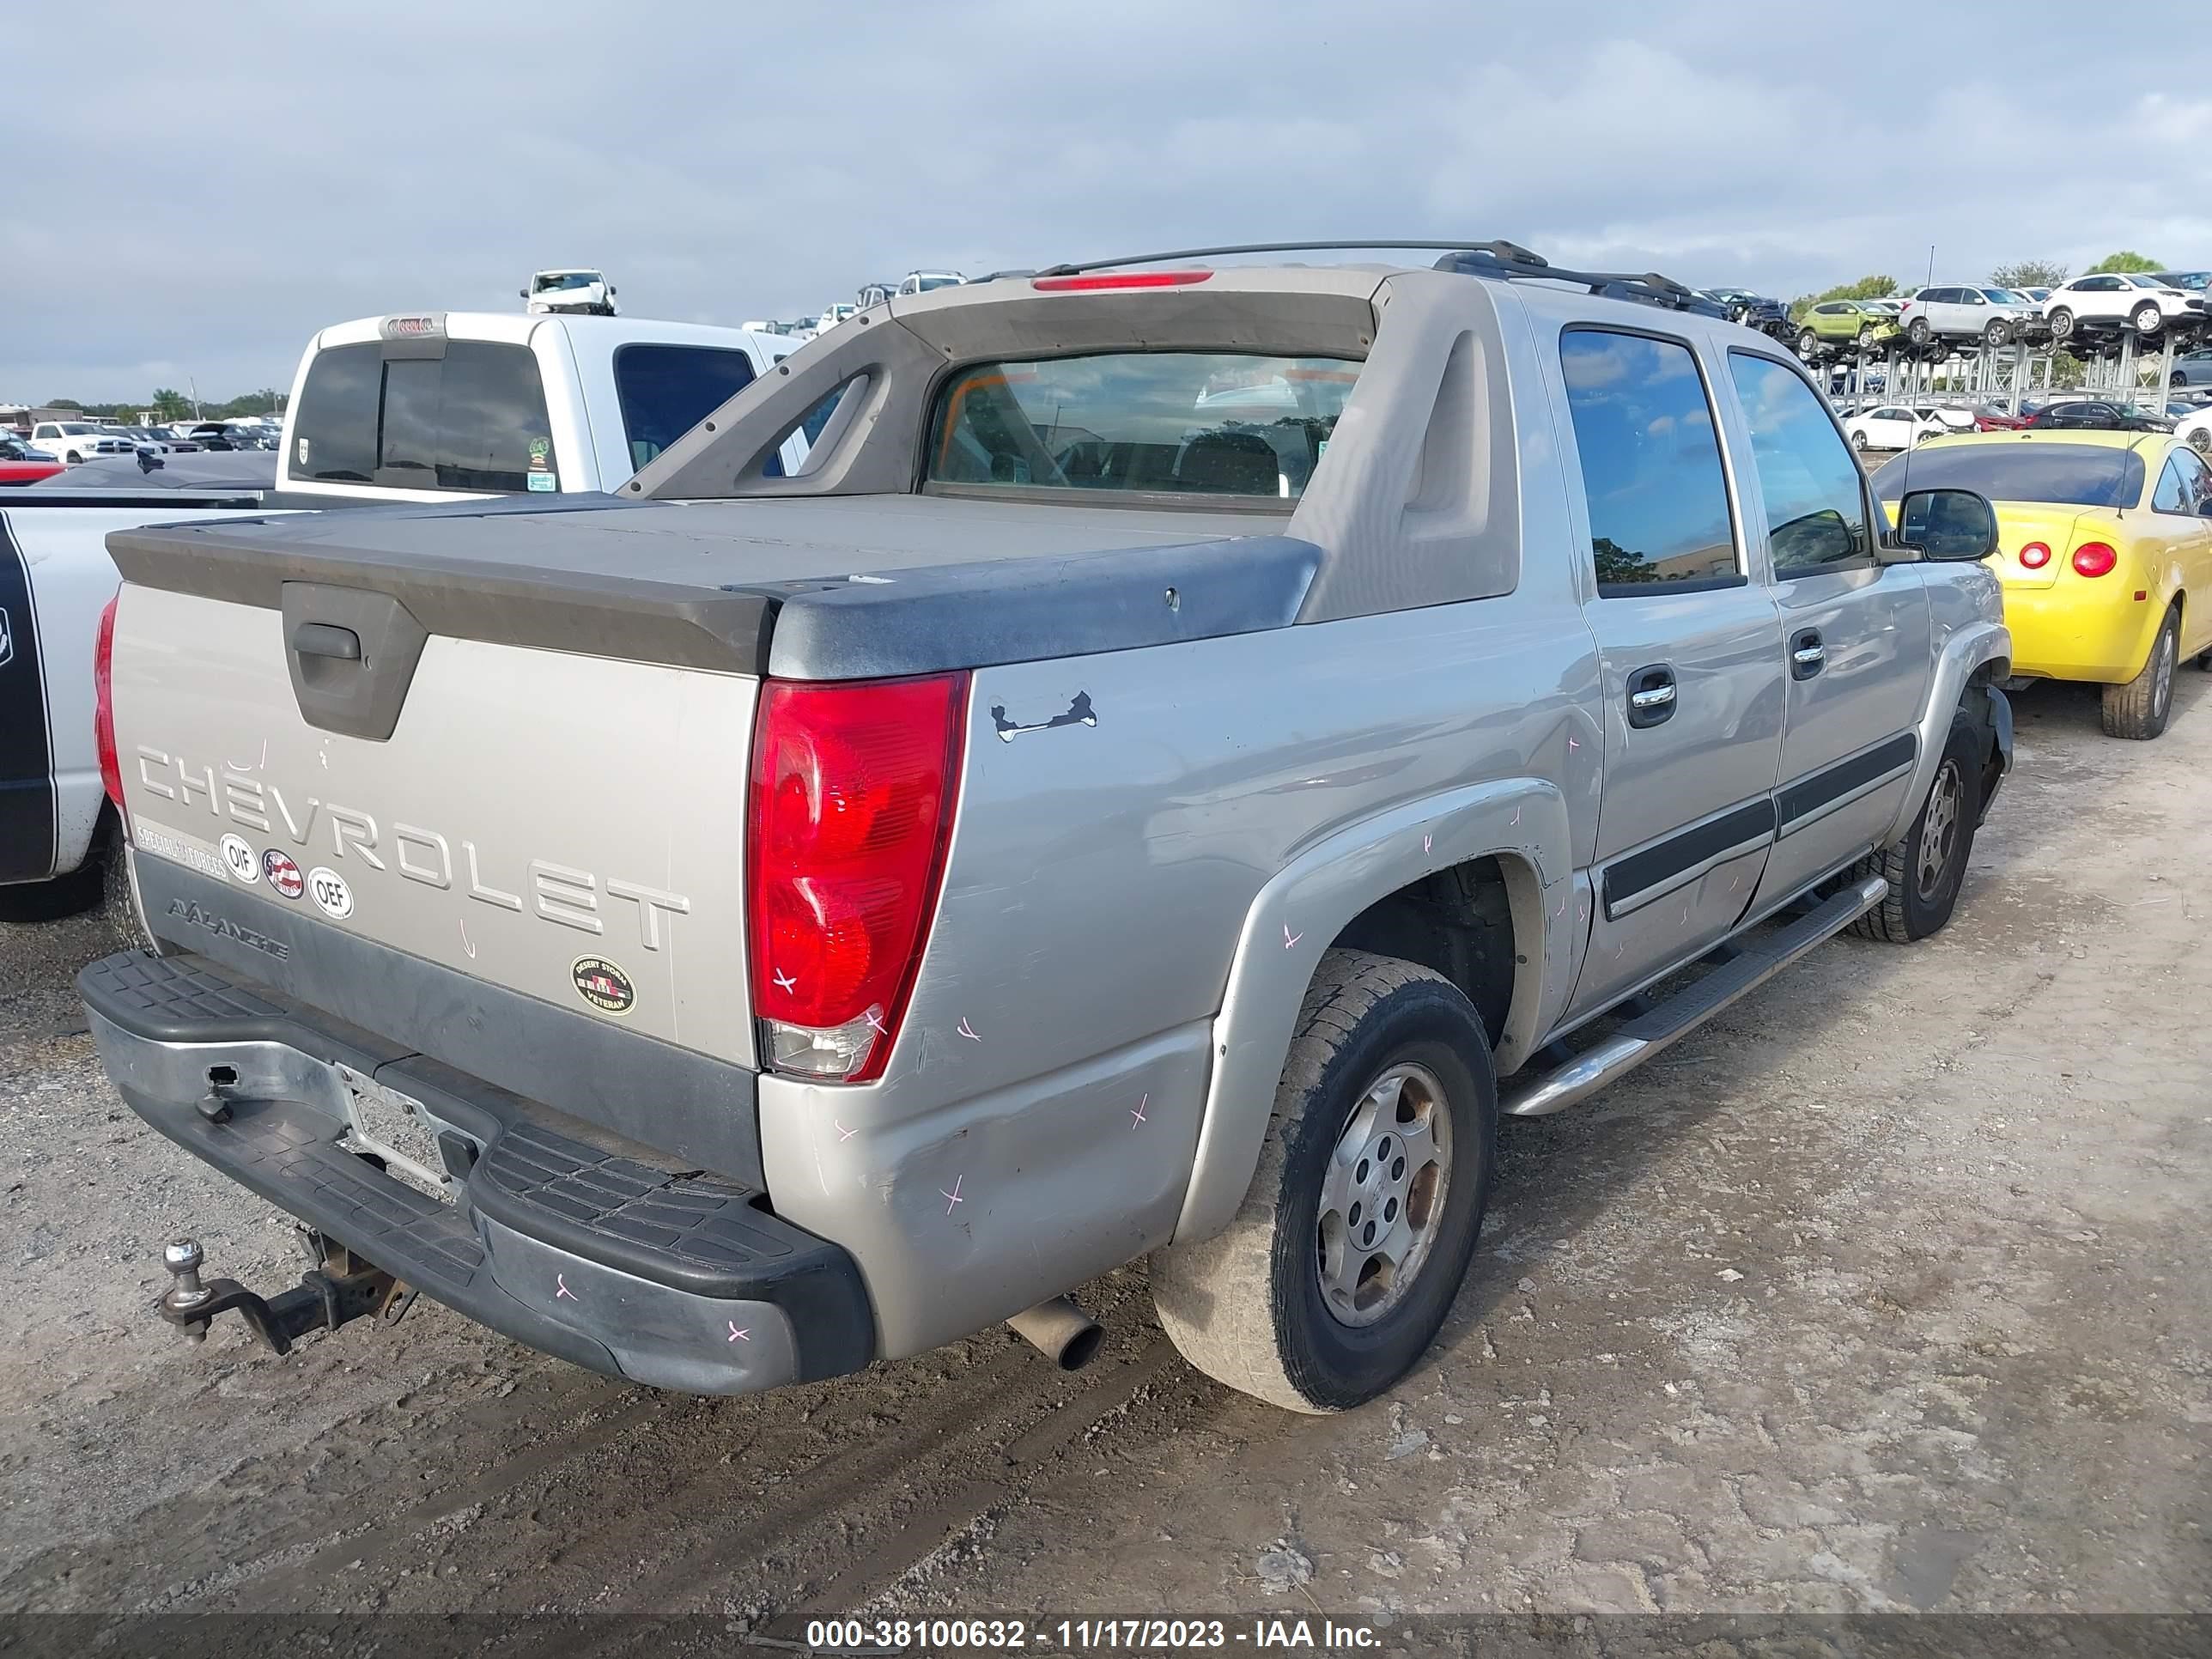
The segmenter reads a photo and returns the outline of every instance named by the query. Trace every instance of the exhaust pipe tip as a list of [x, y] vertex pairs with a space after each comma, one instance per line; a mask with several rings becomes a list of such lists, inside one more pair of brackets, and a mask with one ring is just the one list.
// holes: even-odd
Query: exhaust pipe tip
[[1071, 1297], [1063, 1294], [1008, 1319], [1007, 1325], [1066, 1372], [1081, 1370], [1095, 1358], [1105, 1335], [1103, 1328], [1082, 1311]]

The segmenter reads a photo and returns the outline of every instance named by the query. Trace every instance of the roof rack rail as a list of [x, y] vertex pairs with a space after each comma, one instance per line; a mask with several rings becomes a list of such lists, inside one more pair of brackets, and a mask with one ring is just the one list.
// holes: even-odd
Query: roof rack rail
[[1445, 252], [1433, 267], [1439, 270], [1492, 278], [1557, 281], [1585, 287], [1594, 295], [1639, 301], [1678, 310], [1724, 317], [1724, 309], [1683, 284], [1656, 272], [1633, 273], [1589, 272], [1554, 265], [1533, 251], [1508, 240], [1451, 241], [1428, 240], [1342, 240], [1305, 242], [1277, 242], [1185, 248], [1048, 266], [1042, 269], [996, 270], [982, 280], [1001, 277], [1054, 277], [1170, 260], [1267, 253], [1395, 249]]

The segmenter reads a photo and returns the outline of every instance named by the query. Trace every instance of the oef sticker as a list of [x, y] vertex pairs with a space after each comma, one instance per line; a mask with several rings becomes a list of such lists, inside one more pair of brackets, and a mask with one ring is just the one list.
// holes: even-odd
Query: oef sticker
[[526, 474], [528, 489], [531, 492], [540, 493], [557, 491], [557, 479], [555, 474], [547, 471], [533, 471]]
[[270, 884], [283, 896], [292, 901], [301, 897], [306, 887], [300, 868], [292, 859], [280, 851], [272, 848], [264, 852], [260, 860], [262, 872]]
[[227, 834], [221, 839], [220, 850], [223, 862], [233, 877], [248, 885], [255, 884], [259, 878], [259, 865], [249, 844], [240, 836]]
[[327, 866], [317, 866], [307, 877], [307, 892], [320, 909], [334, 919], [345, 919], [353, 913], [353, 902], [349, 888], [343, 878]]
[[601, 957], [584, 956], [572, 963], [572, 980], [580, 995], [590, 1005], [603, 1012], [617, 1015], [626, 1014], [635, 1004], [635, 988], [629, 978], [617, 965]]

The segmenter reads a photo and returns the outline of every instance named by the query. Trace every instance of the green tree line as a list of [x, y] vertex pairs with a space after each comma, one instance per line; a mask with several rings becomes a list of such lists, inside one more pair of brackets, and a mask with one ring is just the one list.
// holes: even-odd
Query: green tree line
[[44, 407], [79, 410], [90, 419], [116, 419], [151, 410], [161, 422], [204, 419], [213, 421], [274, 413], [279, 407], [280, 393], [270, 387], [224, 401], [201, 400], [196, 414], [193, 399], [173, 388], [156, 388], [149, 399], [91, 404], [68, 398], [49, 398]]

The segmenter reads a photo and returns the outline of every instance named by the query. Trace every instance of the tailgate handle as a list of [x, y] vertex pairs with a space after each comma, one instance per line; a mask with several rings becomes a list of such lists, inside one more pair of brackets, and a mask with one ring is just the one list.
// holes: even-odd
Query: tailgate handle
[[282, 583], [281, 605], [286, 665], [301, 717], [321, 730], [379, 742], [391, 739], [428, 635], [394, 597], [372, 589], [289, 580]]
[[362, 648], [359, 635], [353, 630], [331, 624], [303, 622], [295, 628], [292, 638], [292, 649], [301, 656], [314, 656], [354, 661], [362, 659]]

